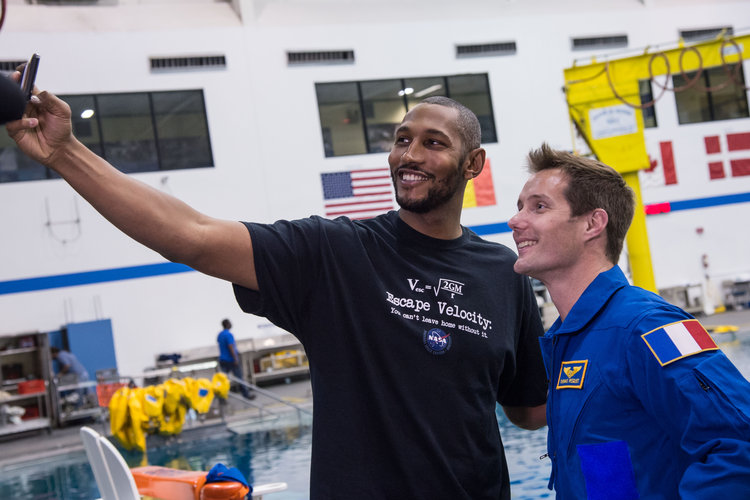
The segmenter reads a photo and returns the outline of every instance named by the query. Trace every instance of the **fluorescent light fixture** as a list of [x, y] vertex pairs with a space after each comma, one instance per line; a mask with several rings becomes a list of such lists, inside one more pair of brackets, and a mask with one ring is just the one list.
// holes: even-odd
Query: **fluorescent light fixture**
[[417, 97], [421, 97], [441, 89], [444, 87], [440, 84], [436, 84], [431, 86], [430, 86], [414, 94], [416, 98]]
[[94, 110], [90, 109], [86, 109], [82, 111], [80, 116], [81, 116], [82, 119], [87, 119], [91, 118], [94, 114]]
[[408, 87], [399, 91], [398, 94], [400, 96], [409, 95], [413, 93], [414, 91], [414, 89], [410, 87]]

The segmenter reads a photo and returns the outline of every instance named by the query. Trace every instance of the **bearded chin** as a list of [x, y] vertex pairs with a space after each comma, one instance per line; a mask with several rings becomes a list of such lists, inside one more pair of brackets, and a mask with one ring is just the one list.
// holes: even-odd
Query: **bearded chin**
[[406, 200], [397, 195], [396, 200], [398, 204], [401, 208], [410, 212], [421, 214], [429, 212], [447, 202], [450, 196], [443, 192], [435, 192], [438, 190], [431, 190], [426, 197], [420, 200]]
[[428, 191], [427, 196], [418, 200], [413, 200], [405, 199], [396, 192], [396, 201], [401, 208], [412, 213], [422, 214], [427, 213], [442, 206], [452, 199], [460, 188], [461, 176], [457, 173], [450, 178], [445, 180], [444, 184], [434, 187]]

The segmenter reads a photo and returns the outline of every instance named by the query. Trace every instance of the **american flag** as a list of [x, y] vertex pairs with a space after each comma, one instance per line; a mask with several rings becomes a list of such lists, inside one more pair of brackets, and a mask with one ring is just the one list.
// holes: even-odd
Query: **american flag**
[[394, 208], [394, 199], [390, 171], [387, 167], [327, 173], [322, 173], [321, 178], [325, 203], [325, 215], [329, 217], [347, 216], [352, 219], [363, 219], [373, 217]]

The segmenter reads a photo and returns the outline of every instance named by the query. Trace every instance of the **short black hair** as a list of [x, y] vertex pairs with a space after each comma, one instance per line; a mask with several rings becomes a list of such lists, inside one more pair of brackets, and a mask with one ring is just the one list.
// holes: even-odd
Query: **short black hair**
[[467, 107], [456, 100], [443, 96], [432, 96], [424, 99], [419, 103], [438, 105], [452, 108], [458, 111], [457, 129], [462, 141], [464, 150], [464, 155], [471, 151], [480, 147], [481, 143], [481, 127], [476, 114]]

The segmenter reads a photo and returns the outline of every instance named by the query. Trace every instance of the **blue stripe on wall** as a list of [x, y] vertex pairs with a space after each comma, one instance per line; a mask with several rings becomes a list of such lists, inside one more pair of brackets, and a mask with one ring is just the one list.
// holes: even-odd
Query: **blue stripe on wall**
[[485, 235], [497, 234], [509, 232], [511, 231], [506, 221], [501, 223], [486, 224], [484, 225], [470, 226], [469, 229], [470, 229], [480, 236]]
[[[190, 272], [195, 270], [185, 265], [168, 262], [152, 264], [111, 269], [33, 278], [0, 282], [0, 295], [44, 290], [58, 288], [116, 281]], [[671, 211], [695, 209], [738, 203], [750, 202], [750, 193], [741, 193], [737, 194], [718, 196], [670, 202]], [[511, 231], [506, 221], [489, 224], [470, 226], [471, 230], [481, 236], [506, 233]]]
[[115, 281], [189, 272], [194, 270], [186, 265], [168, 262], [163, 263], [75, 273], [0, 282], [0, 295], [33, 291], [37, 291], [64, 287], [77, 286]]
[[740, 193], [738, 194], [718, 196], [670, 202], [671, 211], [675, 211], [711, 207], [737, 203], [750, 202], [750, 193]]

